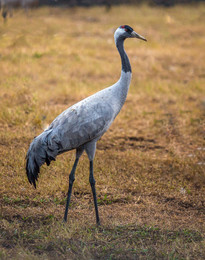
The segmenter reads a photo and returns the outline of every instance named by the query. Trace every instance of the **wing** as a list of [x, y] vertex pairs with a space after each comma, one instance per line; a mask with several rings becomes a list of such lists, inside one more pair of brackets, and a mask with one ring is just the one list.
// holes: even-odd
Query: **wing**
[[59, 153], [73, 149], [78, 147], [94, 139], [100, 138], [109, 127], [114, 119], [114, 114], [112, 106], [107, 102], [103, 98], [92, 100], [86, 99], [72, 106], [66, 110], [55, 119], [51, 124], [47, 131], [50, 131], [49, 135], [47, 140], [49, 149], [53, 150], [54, 148], [58, 147]]

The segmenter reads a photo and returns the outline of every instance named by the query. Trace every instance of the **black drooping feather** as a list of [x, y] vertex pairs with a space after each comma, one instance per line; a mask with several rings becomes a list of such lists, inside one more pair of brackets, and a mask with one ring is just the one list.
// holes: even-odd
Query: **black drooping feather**
[[29, 182], [34, 185], [35, 189], [36, 187], [36, 181], [38, 180], [38, 176], [40, 172], [40, 168], [45, 162], [49, 166], [51, 161], [54, 160], [57, 154], [57, 151], [51, 151], [53, 150], [48, 147], [48, 139], [50, 131], [46, 131], [34, 139], [29, 148], [28, 152], [26, 156], [26, 171]]

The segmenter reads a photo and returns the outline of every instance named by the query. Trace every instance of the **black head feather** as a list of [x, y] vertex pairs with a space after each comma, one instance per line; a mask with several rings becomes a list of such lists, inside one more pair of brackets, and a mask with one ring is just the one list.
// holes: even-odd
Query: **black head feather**
[[120, 27], [120, 28], [125, 30], [126, 32], [131, 33], [132, 33], [133, 29], [128, 25], [123, 25], [121, 26]]

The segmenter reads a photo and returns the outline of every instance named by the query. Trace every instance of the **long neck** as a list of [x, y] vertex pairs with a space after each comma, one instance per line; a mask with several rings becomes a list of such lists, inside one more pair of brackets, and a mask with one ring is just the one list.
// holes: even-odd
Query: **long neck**
[[123, 70], [126, 74], [126, 72], [131, 72], [129, 73], [133, 72], [131, 70], [131, 66], [127, 55], [124, 49], [124, 39], [121, 38], [117, 38], [116, 42], [116, 46], [119, 52], [121, 58], [122, 68], [122, 72]]
[[124, 39], [117, 38], [115, 42], [116, 42], [116, 46], [119, 52], [121, 59], [122, 68], [121, 72], [121, 76], [119, 80], [115, 85], [116, 92], [115, 93], [115, 97], [117, 101], [116, 104], [117, 104], [116, 108], [116, 112], [115, 116], [118, 114], [122, 107], [125, 102], [127, 95], [131, 79], [132, 76], [130, 63], [127, 55], [124, 49]]

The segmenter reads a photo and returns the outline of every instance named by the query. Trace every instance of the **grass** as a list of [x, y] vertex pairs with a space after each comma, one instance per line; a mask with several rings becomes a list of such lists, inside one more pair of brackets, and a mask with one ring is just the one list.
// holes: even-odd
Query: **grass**
[[[180, 6], [169, 8], [152, 8], [145, 5], [135, 6], [115, 6], [108, 12], [102, 7], [65, 9], [57, 8], [41, 8], [31, 11], [28, 18], [20, 10], [15, 12], [13, 17], [0, 26], [0, 159], [0, 259], [178, 259], [205, 259], [204, 230], [205, 205], [204, 196], [205, 188], [204, 155], [204, 125], [205, 107], [204, 86], [205, 82], [204, 23], [205, 4], [193, 6]], [[99, 142], [94, 165], [100, 216], [102, 224], [99, 228], [95, 226], [94, 208], [88, 179], [89, 165], [85, 154], [80, 161], [76, 175], [67, 224], [62, 224], [66, 195], [68, 187], [68, 176], [75, 157], [75, 152], [70, 152], [62, 155], [48, 167], [43, 166], [36, 191], [29, 184], [25, 175], [25, 156], [31, 140], [37, 135], [64, 109], [85, 97], [117, 81], [120, 74], [120, 60], [113, 41], [113, 31], [119, 24], [129, 24], [139, 33], [148, 39], [147, 43], [128, 39], [124, 45], [132, 63], [133, 77], [126, 103], [110, 129]]]

